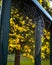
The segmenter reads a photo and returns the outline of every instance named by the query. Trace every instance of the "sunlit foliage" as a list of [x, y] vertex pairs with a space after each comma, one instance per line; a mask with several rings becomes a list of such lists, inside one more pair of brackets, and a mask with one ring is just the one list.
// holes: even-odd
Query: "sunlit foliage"
[[52, 17], [52, 9], [50, 7], [50, 0], [38, 0], [39, 2], [50, 14]]
[[13, 53], [17, 50], [21, 50], [20, 51], [24, 57], [25, 56], [31, 58], [34, 63], [33, 59], [34, 60], [33, 54], [34, 50], [35, 45], [34, 47], [35, 42], [34, 44], [35, 40], [34, 42], [35, 38], [35, 33], [34, 35], [35, 27], [35, 22], [31, 21], [33, 20], [31, 19], [27, 16], [26, 16], [20, 12], [18, 11], [20, 10], [16, 9], [12, 8], [11, 11], [10, 25], [10, 29], [9, 38], [9, 44], [8, 49], [9, 47], [9, 52]]
[[[20, 53], [24, 56], [29, 58], [33, 60], [31, 61], [34, 62], [35, 48], [35, 30], [36, 24], [35, 26], [35, 21], [34, 21], [30, 18], [22, 13], [17, 9], [13, 7], [11, 9], [11, 13], [10, 24], [10, 28], [9, 39], [9, 43], [8, 47], [9, 53], [15, 53], [16, 50], [20, 50]], [[42, 59], [49, 58], [50, 52], [50, 42], [49, 44], [50, 38], [50, 32], [45, 29], [44, 29], [43, 33], [44, 31], [44, 35], [42, 39], [41, 38], [42, 43], [41, 52], [41, 57]], [[49, 9], [49, 5], [50, 5], [48, 0], [39, 0], [40, 4], [47, 10], [48, 9]], [[50, 11], [51, 11], [52, 10], [50, 10]], [[49, 10], [48, 10], [48, 11], [49, 11]]]

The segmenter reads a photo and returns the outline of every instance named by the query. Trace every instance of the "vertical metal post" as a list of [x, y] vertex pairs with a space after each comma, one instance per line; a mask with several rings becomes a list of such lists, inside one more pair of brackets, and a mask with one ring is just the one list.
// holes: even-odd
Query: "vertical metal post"
[[38, 55], [35, 56], [35, 65], [41, 65], [41, 50]]
[[8, 39], [9, 29], [9, 25], [10, 13], [11, 0], [3, 0], [2, 12], [1, 21], [2, 24], [0, 32], [1, 33], [0, 36], [1, 34], [0, 39], [1, 37], [0, 42], [1, 45], [0, 46], [0, 57], [1, 61], [0, 59], [0, 65], [7, 65], [7, 59], [8, 47]]
[[[2, 61], [3, 62], [2, 50], [2, 46], [1, 39], [1, 28], [2, 24], [1, 19], [2, 7], [2, 3], [0, 6], [0, 55], [1, 61], [0, 59], [0, 64], [3, 65]], [[3, 1], [2, 2], [3, 4]]]
[[1, 17], [2, 7], [2, 3], [0, 6], [0, 30], [1, 28]]
[[41, 16], [37, 18], [36, 23], [35, 35], [36, 39], [35, 48], [35, 65], [41, 65], [41, 46], [42, 44], [41, 39], [43, 34], [44, 22], [42, 17]]
[[36, 38], [35, 50], [35, 65], [41, 65], [41, 59], [40, 52], [41, 54], [40, 49], [39, 47], [39, 49], [37, 48], [41, 45], [38, 43], [42, 43], [41, 42], [38, 29], [38, 25], [39, 21], [38, 23], [39, 20], [37, 20], [36, 23], [36, 28], [35, 32]]
[[[52, 65], [52, 27], [51, 27], [51, 31], [50, 31], [50, 65]], [[52, 25], [51, 25], [52, 26]]]

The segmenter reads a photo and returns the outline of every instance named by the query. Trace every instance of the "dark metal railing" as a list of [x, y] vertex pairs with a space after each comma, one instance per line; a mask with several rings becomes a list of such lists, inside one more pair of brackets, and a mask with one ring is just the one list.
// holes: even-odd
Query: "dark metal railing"
[[11, 0], [3, 0], [2, 9], [2, 13], [0, 23], [1, 23], [0, 26], [1, 30], [0, 28], [0, 57], [1, 61], [0, 59], [0, 65], [7, 65], [7, 59], [8, 47], [8, 37], [9, 29], [9, 25], [10, 13]]
[[[3, 7], [2, 7], [2, 17], [1, 17], [2, 26], [0, 31], [0, 58], [1, 60], [0, 60], [0, 65], [7, 65], [6, 63], [7, 63], [7, 54], [8, 54], [8, 34], [9, 34], [10, 6], [11, 6], [11, 0], [3, 0]], [[42, 23], [43, 20], [44, 19], [43, 16], [42, 16], [43, 14], [42, 13], [43, 13], [43, 11], [41, 12], [42, 9], [41, 9], [40, 8], [38, 9], [37, 5], [38, 6], [37, 1], [34, 0], [30, 0], [30, 3], [29, 0], [27, 1], [27, 0], [13, 0], [13, 1], [17, 1], [17, 2], [13, 2], [13, 6], [14, 6], [17, 8], [24, 14], [28, 16], [33, 19], [33, 21], [36, 20], [36, 24], [38, 24], [39, 22]], [[50, 26], [51, 29], [50, 29], [50, 65], [52, 65], [52, 27]], [[39, 49], [38, 53], [36, 54], [36, 58], [35, 58], [35, 65], [41, 65], [41, 55], [40, 54], [41, 53], [41, 50]], [[37, 25], [36, 32], [37, 33], [37, 31], [39, 32], [39, 34], [42, 34], [42, 28], [41, 25], [39, 24], [40, 26]], [[36, 44], [36, 48], [39, 46], [37, 44], [39, 44], [40, 41], [40, 47], [41, 47], [41, 40], [40, 39], [38, 39], [38, 37], [36, 36], [36, 39], [38, 39], [39, 42], [35, 42], [38, 43]], [[49, 21], [52, 21], [52, 19], [50, 15], [48, 15], [48, 13], [47, 13], [47, 16]], [[41, 33], [40, 30], [38, 31], [39, 27], [41, 27], [40, 29], [41, 29]], [[2, 37], [2, 41], [1, 41], [1, 37]], [[35, 49], [35, 51], [37, 52], [36, 50], [38, 49]], [[46, 15], [46, 13], [44, 13], [45, 15], [44, 16]], [[35, 3], [32, 3], [32, 1]], [[45, 12], [47, 11], [44, 10]], [[41, 38], [41, 36], [39, 36]], [[35, 2], [36, 2], [36, 5]], [[52, 26], [52, 23], [51, 23]], [[1, 26], [1, 23], [0, 26]], [[21, 1], [21, 2], [20, 2]], [[42, 7], [41, 7], [42, 8]], [[50, 18], [50, 19], [49, 19]], [[45, 25], [46, 26], [46, 25]], [[44, 27], [44, 26], [43, 26]]]

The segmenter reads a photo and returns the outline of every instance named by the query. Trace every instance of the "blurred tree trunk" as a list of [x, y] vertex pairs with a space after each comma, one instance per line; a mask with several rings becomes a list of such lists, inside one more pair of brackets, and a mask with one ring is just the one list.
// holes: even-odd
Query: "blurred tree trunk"
[[18, 49], [15, 53], [15, 61], [14, 65], [20, 65], [20, 51]]

